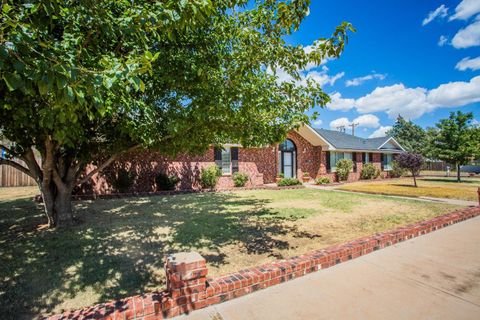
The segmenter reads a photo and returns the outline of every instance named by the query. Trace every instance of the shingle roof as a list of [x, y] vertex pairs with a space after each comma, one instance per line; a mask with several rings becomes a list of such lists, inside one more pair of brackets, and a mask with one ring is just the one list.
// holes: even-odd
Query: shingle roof
[[[377, 150], [390, 139], [390, 137], [368, 138], [368, 139], [355, 136], [342, 132], [324, 129], [315, 129], [315, 131], [337, 149], [365, 150]], [[382, 148], [382, 150], [390, 150], [401, 151], [401, 148]]]

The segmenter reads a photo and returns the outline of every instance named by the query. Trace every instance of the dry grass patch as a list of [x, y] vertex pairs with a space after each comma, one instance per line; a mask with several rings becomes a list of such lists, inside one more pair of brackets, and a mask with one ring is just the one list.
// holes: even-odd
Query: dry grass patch
[[0, 258], [2, 265], [0, 272], [0, 313], [7, 318], [30, 318], [34, 315], [51, 313], [162, 288], [164, 284], [163, 257], [170, 252], [196, 250], [206, 257], [210, 274], [214, 276], [247, 267], [340, 243], [362, 236], [437, 216], [457, 208], [453, 206], [409, 200], [390, 199], [374, 195], [356, 195], [309, 189], [275, 191], [263, 190], [118, 199], [77, 202], [75, 206], [76, 216], [84, 223], [65, 230], [38, 230], [34, 227], [43, 221], [41, 207], [26, 199], [0, 200]]
[[428, 177], [417, 180], [418, 188], [414, 188], [412, 178], [405, 178], [392, 180], [374, 181], [363, 181], [344, 185], [338, 189], [344, 190], [371, 193], [376, 194], [405, 196], [416, 197], [423, 197], [445, 198], [475, 201], [478, 199], [477, 190], [480, 185], [480, 180], [473, 178], [463, 178], [462, 182], [457, 183], [454, 178], [438, 177], [439, 178]]

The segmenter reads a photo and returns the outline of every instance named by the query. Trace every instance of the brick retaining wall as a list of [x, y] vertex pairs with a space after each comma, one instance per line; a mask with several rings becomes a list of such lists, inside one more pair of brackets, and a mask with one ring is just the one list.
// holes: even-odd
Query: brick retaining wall
[[146, 294], [101, 304], [83, 309], [49, 317], [48, 320], [72, 319], [107, 319], [111, 320], [124, 319], [158, 320], [172, 317], [211, 305], [223, 302], [274, 285], [356, 258], [382, 248], [395, 244], [480, 215], [480, 206], [456, 211], [432, 219], [385, 232], [357, 239], [344, 244], [310, 252], [300, 256], [265, 264], [261, 266], [246, 269], [213, 279], [207, 279], [208, 272], [205, 259], [197, 253], [182, 253], [166, 256], [165, 267], [167, 278], [167, 290]]

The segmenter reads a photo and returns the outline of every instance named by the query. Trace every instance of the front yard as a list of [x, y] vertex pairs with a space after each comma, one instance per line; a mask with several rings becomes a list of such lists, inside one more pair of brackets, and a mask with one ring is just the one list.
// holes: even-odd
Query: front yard
[[461, 183], [457, 183], [454, 177], [428, 177], [417, 179], [418, 186], [416, 189], [413, 185], [413, 178], [404, 178], [391, 180], [387, 179], [380, 181], [361, 181], [344, 185], [338, 188], [342, 190], [371, 193], [375, 194], [392, 195], [419, 197], [424, 196], [438, 198], [445, 198], [475, 201], [478, 199], [477, 190], [480, 185], [480, 179], [472, 178], [463, 178]]
[[166, 253], [192, 250], [200, 252], [207, 260], [210, 274], [214, 276], [276, 259], [292, 256], [392, 228], [440, 215], [458, 208], [450, 205], [387, 198], [382, 196], [345, 194], [322, 190], [306, 189], [274, 191], [264, 190], [149, 197], [76, 202], [76, 216], [83, 222], [69, 230], [40, 230], [35, 227], [44, 222], [40, 204], [36, 205], [28, 198], [20, 198], [16, 192], [16, 199], [9, 200], [5, 194], [12, 190], [0, 189], [0, 298], [1, 314], [7, 318], [30, 318], [34, 315], [57, 312], [67, 309], [76, 308], [164, 287], [163, 257]]

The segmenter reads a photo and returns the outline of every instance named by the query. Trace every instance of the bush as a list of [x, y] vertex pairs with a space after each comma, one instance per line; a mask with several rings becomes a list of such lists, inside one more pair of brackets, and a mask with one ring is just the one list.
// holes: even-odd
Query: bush
[[157, 190], [174, 190], [176, 185], [177, 185], [180, 180], [177, 176], [171, 175], [169, 176], [163, 173], [158, 173], [155, 178], [156, 186], [157, 186]]
[[373, 164], [371, 163], [367, 163], [363, 165], [361, 172], [361, 179], [373, 179], [377, 178], [380, 174], [380, 170]]
[[401, 168], [397, 161], [393, 161], [392, 164], [392, 169], [390, 172], [391, 177], [400, 177], [404, 176], [407, 172], [407, 170], [403, 168]]
[[284, 173], [280, 173], [279, 172], [278, 177], [283, 179], [285, 177]]
[[237, 187], [244, 187], [249, 178], [248, 174], [244, 173], [236, 172], [233, 174], [233, 178], [234, 186]]
[[205, 188], [211, 188], [211, 189], [215, 188], [219, 178], [222, 174], [220, 169], [216, 165], [212, 165], [206, 168], [202, 168], [201, 172], [201, 176], [200, 178], [202, 187]]
[[303, 177], [310, 177], [309, 173], [307, 172], [303, 172]]
[[354, 165], [352, 160], [348, 159], [340, 159], [336, 164], [336, 171], [339, 181], [345, 180], [349, 179], [348, 178], [349, 173], [352, 171]]
[[314, 180], [315, 184], [320, 185], [327, 184], [331, 183], [330, 179], [327, 177], [321, 177]]
[[294, 178], [283, 178], [276, 184], [279, 186], [287, 186], [300, 185], [302, 184], [298, 179]]
[[126, 193], [132, 186], [134, 182], [135, 178], [135, 173], [133, 172], [128, 171], [122, 168], [118, 170], [117, 175], [112, 182], [112, 185], [115, 190], [120, 193]]

